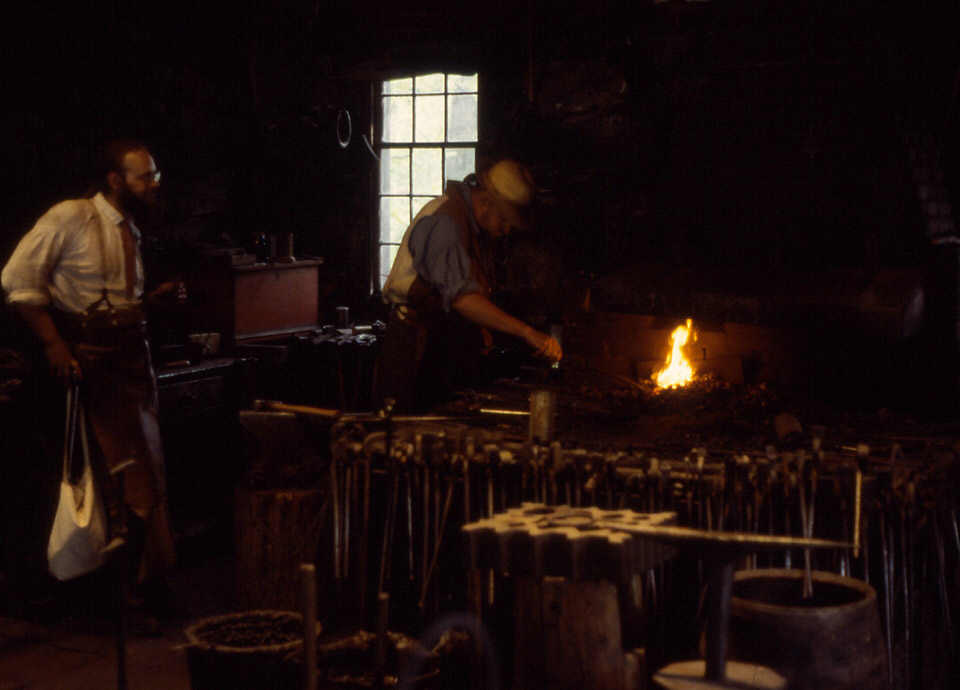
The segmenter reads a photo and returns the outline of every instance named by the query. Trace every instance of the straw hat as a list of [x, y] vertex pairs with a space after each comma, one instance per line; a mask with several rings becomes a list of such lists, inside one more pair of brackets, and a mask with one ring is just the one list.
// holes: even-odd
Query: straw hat
[[504, 159], [494, 164], [481, 175], [481, 181], [491, 200], [497, 208], [512, 225], [520, 229], [527, 229], [531, 226], [530, 207], [533, 200], [535, 189], [532, 174], [528, 168], [514, 160]]

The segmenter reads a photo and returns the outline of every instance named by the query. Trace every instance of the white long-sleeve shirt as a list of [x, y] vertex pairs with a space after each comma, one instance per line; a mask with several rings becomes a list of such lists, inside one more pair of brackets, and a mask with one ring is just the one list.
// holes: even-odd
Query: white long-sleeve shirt
[[[21, 240], [3, 270], [0, 280], [10, 304], [50, 305], [65, 312], [79, 313], [101, 298], [104, 284], [111, 304], [118, 307], [131, 303], [131, 298], [127, 297], [121, 222], [124, 216], [99, 193], [91, 199], [74, 199], [58, 203], [45, 213]], [[136, 260], [133, 300], [138, 302], [143, 293], [143, 269], [139, 249], [135, 253]], [[128, 222], [138, 248], [140, 241], [140, 233], [129, 217]], [[103, 257], [97, 235], [102, 229]]]

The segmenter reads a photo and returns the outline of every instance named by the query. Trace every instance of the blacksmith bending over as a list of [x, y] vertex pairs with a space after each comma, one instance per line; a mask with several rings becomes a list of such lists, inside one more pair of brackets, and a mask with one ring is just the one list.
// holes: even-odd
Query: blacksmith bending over
[[[130, 584], [139, 583], [141, 595], [156, 607], [167, 593], [165, 575], [175, 562], [174, 544], [168, 518], [163, 451], [159, 432], [157, 386], [145, 330], [143, 265], [139, 247], [140, 233], [134, 220], [156, 203], [160, 174], [147, 146], [135, 141], [115, 141], [105, 146], [98, 192], [91, 198], [66, 200], [50, 208], [21, 240], [2, 272], [2, 285], [9, 303], [23, 318], [40, 341], [52, 373], [65, 383], [81, 380], [81, 397], [105, 465], [99, 475], [132, 461], [121, 476], [123, 486], [104, 486], [113, 537], [125, 527], [131, 561]], [[182, 282], [161, 284], [147, 299], [186, 299]], [[120, 491], [127, 509], [125, 522], [118, 519]]]
[[530, 170], [513, 160], [501, 160], [479, 174], [467, 176], [462, 182], [448, 181], [443, 196], [430, 201], [417, 215], [406, 230], [382, 293], [391, 310], [379, 368], [381, 399], [394, 398], [399, 410], [422, 411], [443, 400], [454, 390], [470, 384], [476, 374], [485, 339], [484, 329], [492, 329], [523, 339], [542, 357], [557, 361], [563, 356], [559, 342], [500, 309], [489, 299], [494, 281], [493, 242], [510, 234], [511, 230], [529, 227], [529, 210], [535, 190]]

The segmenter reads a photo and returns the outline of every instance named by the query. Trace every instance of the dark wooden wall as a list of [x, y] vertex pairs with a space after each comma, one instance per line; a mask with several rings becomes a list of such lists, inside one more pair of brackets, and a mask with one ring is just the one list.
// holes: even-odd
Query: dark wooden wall
[[[767, 277], [783, 270], [922, 264], [926, 232], [905, 142], [915, 132], [932, 132], [950, 186], [956, 154], [956, 12], [933, 2], [886, 10], [866, 1], [850, 3], [763, 1], [684, 3], [497, 1], [478, 7], [434, 0], [388, 3], [337, 0], [198, 4], [178, 0], [144, 6], [102, 1], [28, 10], [5, 27], [3, 132], [0, 180], [8, 194], [0, 212], [0, 254], [5, 260], [18, 238], [53, 201], [84, 191], [90, 158], [101, 140], [113, 135], [135, 135], [152, 142], [164, 174], [165, 210], [157, 231], [165, 240], [247, 243], [253, 231], [296, 232], [299, 253], [326, 256], [331, 273], [327, 301], [358, 306], [368, 303], [372, 158], [359, 136], [370, 131], [370, 80], [410, 70], [479, 69], [483, 75], [481, 104], [482, 156], [510, 154], [530, 161], [544, 190], [540, 234], [517, 243], [543, 245], [557, 262], [538, 262], [528, 283], [550, 285], [558, 274], [667, 273], [676, 266], [716, 272], [731, 285], [746, 272]], [[341, 107], [353, 114], [354, 141], [343, 151], [335, 143], [335, 116]]]

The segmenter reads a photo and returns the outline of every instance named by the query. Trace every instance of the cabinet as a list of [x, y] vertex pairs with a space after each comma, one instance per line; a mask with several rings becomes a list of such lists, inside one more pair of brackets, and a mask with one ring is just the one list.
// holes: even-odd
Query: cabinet
[[254, 363], [249, 359], [217, 358], [190, 366], [157, 370], [161, 432], [163, 437], [171, 518], [176, 531], [183, 536], [191, 536], [216, 528], [228, 529], [232, 514], [231, 498], [235, 487], [247, 465], [246, 448], [242, 441], [237, 411], [249, 405]]

